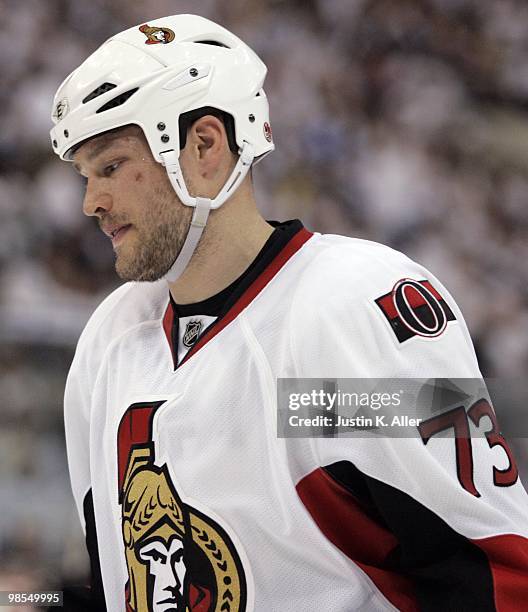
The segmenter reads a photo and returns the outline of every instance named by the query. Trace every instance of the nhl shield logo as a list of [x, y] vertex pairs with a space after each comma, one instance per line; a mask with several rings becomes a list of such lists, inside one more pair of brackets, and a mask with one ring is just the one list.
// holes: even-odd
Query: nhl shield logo
[[194, 345], [196, 341], [199, 336], [203, 326], [203, 322], [199, 320], [192, 320], [187, 323], [185, 332], [183, 336], [182, 343], [186, 348], [190, 348]]

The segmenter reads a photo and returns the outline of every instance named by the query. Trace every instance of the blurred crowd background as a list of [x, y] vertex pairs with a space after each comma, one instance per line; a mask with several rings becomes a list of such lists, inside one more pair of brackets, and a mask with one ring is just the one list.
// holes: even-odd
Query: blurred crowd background
[[[528, 366], [528, 3], [512, 0], [211, 0], [90, 0], [1, 0], [0, 9], [0, 394], [4, 401], [0, 413], [0, 588], [53, 587], [59, 580], [76, 581], [86, 573], [86, 557], [69, 487], [64, 446], [61, 403], [64, 381], [78, 335], [96, 304], [117, 285], [110, 243], [81, 211], [82, 185], [69, 165], [59, 162], [51, 152], [48, 135], [52, 97], [62, 79], [110, 35], [123, 29], [168, 14], [190, 11], [214, 19], [235, 32], [259, 53], [270, 69], [266, 85], [277, 150], [254, 170], [258, 200], [268, 219], [301, 218], [309, 229], [355, 236], [390, 244], [427, 266], [448, 287], [465, 314], [485, 376], [522, 378]], [[521, 470], [527, 461], [526, 442], [515, 441], [515, 450]]]

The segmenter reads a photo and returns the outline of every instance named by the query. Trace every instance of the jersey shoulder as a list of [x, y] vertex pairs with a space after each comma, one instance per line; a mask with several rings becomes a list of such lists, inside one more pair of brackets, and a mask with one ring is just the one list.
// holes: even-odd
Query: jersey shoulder
[[98, 306], [88, 321], [79, 339], [77, 351], [94, 351], [101, 355], [108, 346], [120, 336], [136, 326], [149, 321], [158, 320], [162, 318], [168, 302], [168, 290], [167, 285], [163, 280], [152, 283], [129, 282], [120, 286], [109, 294]]
[[315, 236], [311, 248], [312, 254], [311, 261], [299, 282], [299, 290], [317, 290], [317, 295], [313, 297], [327, 302], [329, 297], [360, 300], [364, 297], [372, 298], [382, 291], [391, 289], [397, 280], [404, 278], [432, 277], [431, 273], [422, 266], [399, 251], [377, 242], [328, 234]]
[[[293, 293], [290, 317], [295, 358], [301, 363], [306, 362], [306, 355], [325, 355], [321, 362], [335, 364], [324, 372], [361, 371], [357, 363], [365, 366], [363, 373], [372, 376], [372, 372], [381, 372], [385, 375], [417, 376], [419, 371], [437, 375], [476, 376], [478, 371], [474, 350], [463, 316], [449, 292], [431, 272], [402, 253], [383, 245], [365, 240], [323, 235], [314, 237], [308, 261]], [[461, 356], [455, 365], [453, 355]], [[301, 371], [318, 372], [311, 367]]]

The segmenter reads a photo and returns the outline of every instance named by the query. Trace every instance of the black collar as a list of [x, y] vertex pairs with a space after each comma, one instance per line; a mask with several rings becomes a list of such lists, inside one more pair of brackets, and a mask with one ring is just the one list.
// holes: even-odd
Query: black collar
[[[189, 351], [182, 362], [187, 360], [206, 340], [213, 336], [238, 314], [246, 304], [245, 296], [250, 294], [253, 287], [260, 291], [271, 278], [302, 245], [312, 234], [305, 229], [299, 220], [294, 220], [281, 223], [271, 221], [269, 222], [275, 229], [257, 256], [244, 273], [226, 288], [210, 298], [193, 304], [180, 305], [175, 303], [171, 295], [163, 321], [163, 327], [172, 353], [175, 369], [180, 365], [177, 361], [178, 347], [178, 321], [180, 317], [186, 317], [196, 315], [207, 315], [218, 317], [208, 328], [204, 329], [194, 346]], [[289, 251], [283, 259], [277, 256], [283, 252]]]

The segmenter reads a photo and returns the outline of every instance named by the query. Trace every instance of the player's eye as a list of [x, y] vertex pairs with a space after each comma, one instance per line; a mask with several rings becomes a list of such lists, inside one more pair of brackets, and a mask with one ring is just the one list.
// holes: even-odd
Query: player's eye
[[120, 166], [121, 162], [117, 161], [112, 163], [105, 166], [103, 170], [103, 174], [106, 178], [107, 177], [111, 176], [118, 168]]

